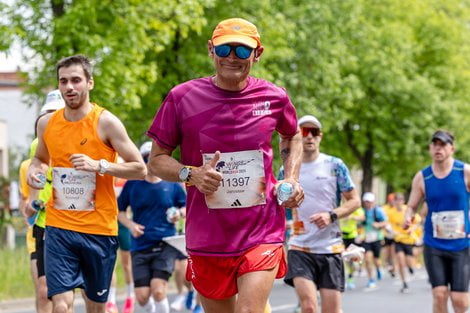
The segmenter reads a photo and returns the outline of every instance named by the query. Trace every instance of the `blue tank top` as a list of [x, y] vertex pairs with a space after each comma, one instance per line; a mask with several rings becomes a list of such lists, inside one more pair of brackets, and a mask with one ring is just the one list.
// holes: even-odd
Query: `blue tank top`
[[444, 178], [440, 179], [434, 176], [431, 165], [422, 171], [424, 179], [425, 189], [425, 196], [428, 207], [428, 213], [426, 217], [424, 228], [424, 242], [425, 244], [438, 249], [450, 251], [459, 251], [469, 247], [470, 241], [468, 238], [448, 239], [440, 239], [433, 236], [432, 214], [437, 212], [448, 211], [464, 211], [465, 233], [470, 234], [469, 211], [469, 194], [467, 191], [464, 178], [464, 163], [455, 159], [452, 171]]

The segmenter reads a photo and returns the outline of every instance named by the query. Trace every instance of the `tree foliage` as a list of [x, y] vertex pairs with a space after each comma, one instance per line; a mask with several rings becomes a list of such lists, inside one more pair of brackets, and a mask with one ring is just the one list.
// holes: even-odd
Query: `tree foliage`
[[[286, 66], [288, 90], [294, 94], [300, 113], [314, 113], [323, 120], [325, 126], [324, 149], [341, 156], [353, 164], [358, 164], [363, 171], [363, 190], [370, 190], [373, 176], [377, 174], [396, 187], [402, 187], [409, 183], [415, 171], [424, 164], [429, 136], [436, 129], [441, 127], [455, 129], [457, 116], [454, 111], [465, 110], [468, 94], [469, 47], [468, 8], [462, 1], [402, 1], [398, 0], [321, 1], [299, 2], [286, 8], [290, 16], [299, 16], [294, 45], [297, 49], [297, 55]], [[457, 135], [465, 137], [464, 132]]]
[[176, 61], [158, 62], [159, 55], [178, 40], [186, 40], [190, 34], [197, 34], [205, 26], [204, 9], [212, 5], [210, 0], [205, 1], [187, 0], [178, 1], [168, 0], [151, 1], [135, 0], [86, 0], [74, 1], [56, 0], [50, 1], [27, 0], [16, 2], [10, 13], [13, 19], [13, 24], [25, 47], [34, 53], [30, 58], [37, 62], [32, 70], [28, 84], [28, 91], [39, 98], [43, 98], [44, 90], [56, 85], [55, 64], [60, 58], [79, 53], [85, 54], [95, 60], [95, 88], [92, 94], [92, 100], [107, 108], [121, 118], [128, 126], [131, 136], [136, 139], [143, 133], [142, 127], [155, 109], [149, 110], [148, 103], [154, 105], [160, 101], [163, 90], [160, 86], [172, 74], [171, 69]]
[[7, 13], [9, 8], [5, 3], [0, 2], [0, 51], [5, 51], [9, 49], [12, 43], [13, 33], [12, 29], [9, 25], [10, 22], [9, 22]]
[[[132, 138], [138, 142], [145, 140], [145, 132], [162, 100], [171, 87], [181, 82], [214, 73], [207, 52], [207, 42], [215, 25], [222, 19], [238, 16], [248, 19], [258, 26], [265, 50], [260, 62], [254, 67], [253, 74], [286, 87], [300, 115], [313, 114], [320, 118], [324, 126], [322, 150], [341, 157], [350, 165], [358, 166], [364, 171], [363, 189], [370, 189], [372, 176], [380, 176], [397, 189], [406, 187], [415, 171], [426, 163], [429, 135], [440, 127], [455, 131], [459, 145], [470, 143], [470, 136], [464, 131], [468, 122], [469, 66], [469, 0], [419, 0], [411, 1], [389, 0], [319, 0], [311, 1], [289, 0], [276, 1], [220, 0], [163, 0], [155, 1], [133, 0], [22, 0], [13, 4], [7, 15], [11, 23], [10, 29], [32, 53], [35, 66], [29, 76], [28, 91], [39, 99], [43, 98], [45, 90], [56, 85], [54, 65], [62, 57], [77, 53], [86, 54], [96, 61], [93, 100], [109, 109], [123, 120]], [[459, 156], [465, 159], [470, 155], [464, 149], [458, 149]]]

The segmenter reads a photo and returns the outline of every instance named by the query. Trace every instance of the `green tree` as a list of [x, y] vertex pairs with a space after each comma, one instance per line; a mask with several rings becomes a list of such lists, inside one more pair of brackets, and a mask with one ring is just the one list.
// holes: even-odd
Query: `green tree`
[[27, 84], [29, 93], [38, 99], [43, 99], [44, 89], [56, 85], [54, 65], [60, 57], [82, 52], [96, 60], [95, 75], [95, 89], [92, 93], [93, 100], [109, 109], [123, 120], [132, 138], [138, 142], [146, 140], [145, 132], [164, 97], [174, 85], [190, 79], [213, 74], [213, 67], [207, 52], [207, 40], [211, 38], [213, 28], [222, 19], [238, 16], [251, 20], [258, 25], [267, 48], [261, 62], [255, 67], [254, 75], [268, 79], [279, 77], [279, 61], [293, 55], [293, 50], [283, 33], [289, 23], [284, 16], [267, 0], [255, 2], [244, 0], [235, 2], [231, 1], [192, 0], [182, 1], [104, 1], [85, 0], [63, 1], [43, 1], [27, 0], [16, 3], [9, 12], [24, 46], [34, 51], [41, 61], [33, 70]]
[[375, 1], [371, 0], [349, 1], [340, 0], [334, 1], [321, 0], [312, 2], [294, 1], [287, 3], [284, 11], [289, 17], [297, 20], [297, 36], [293, 38], [297, 53], [284, 69], [288, 74], [286, 82], [298, 105], [299, 113], [312, 113], [318, 115], [325, 124], [324, 149], [341, 156], [351, 164], [358, 164], [363, 171], [362, 190], [370, 190], [373, 176], [380, 176], [395, 187], [402, 187], [408, 185], [415, 171], [422, 166], [426, 155], [426, 146], [432, 131], [439, 127], [456, 128], [456, 115], [451, 112], [463, 110], [469, 90], [468, 77], [469, 53], [468, 6], [461, 1], [405, 1], [393, 0]]
[[155, 87], [160, 81], [159, 75], [167, 68], [167, 64], [157, 62], [156, 56], [174, 42], [176, 37], [184, 40], [192, 33], [199, 32], [205, 24], [204, 8], [211, 5], [212, 0], [187, 0], [183, 1], [163, 0], [155, 1], [133, 0], [116, 0], [112, 1], [84, 0], [67, 1], [63, 0], [25, 0], [15, 2], [9, 12], [14, 28], [23, 45], [32, 52], [35, 65], [29, 74], [27, 85], [27, 92], [37, 99], [43, 99], [45, 90], [57, 85], [54, 66], [60, 58], [74, 54], [81, 53], [91, 57], [96, 63], [94, 74], [96, 78], [92, 99], [117, 115], [125, 122], [132, 137], [137, 140], [142, 134], [143, 125], [149, 126], [147, 122], [151, 117], [144, 101], [159, 102], [162, 96], [161, 89]]
[[[468, 122], [469, 66], [469, 0], [421, 0], [411, 1], [389, 0], [321, 0], [311, 1], [289, 0], [276, 1], [220, 0], [163, 0], [155, 1], [133, 0], [100, 1], [94, 0], [22, 0], [12, 5], [5, 16], [24, 46], [33, 52], [35, 66], [27, 83], [29, 93], [42, 100], [46, 89], [56, 85], [54, 65], [61, 57], [81, 52], [96, 60], [96, 86], [91, 98], [118, 115], [124, 122], [134, 140], [138, 142], [146, 139], [144, 133], [167, 92], [175, 85], [186, 80], [213, 74], [213, 67], [207, 53], [206, 44], [215, 25], [222, 19], [237, 16], [250, 20], [258, 26], [265, 50], [260, 62], [254, 66], [253, 75], [270, 80], [287, 89], [300, 115], [308, 113], [317, 115], [325, 124], [324, 150], [341, 157], [349, 164], [358, 166], [364, 171], [362, 190], [369, 190], [373, 176], [380, 176], [397, 189], [406, 187], [415, 171], [422, 166], [427, 158], [427, 143], [433, 130], [440, 127], [455, 131], [459, 148], [470, 142], [470, 136], [464, 131]], [[465, 149], [458, 149], [458, 156], [464, 158], [470, 155]]]
[[9, 26], [10, 22], [8, 19], [8, 15], [6, 13], [8, 12], [9, 8], [9, 7], [6, 3], [0, 2], [0, 51], [5, 51], [9, 49], [11, 45], [13, 36], [13, 31], [11, 27]]

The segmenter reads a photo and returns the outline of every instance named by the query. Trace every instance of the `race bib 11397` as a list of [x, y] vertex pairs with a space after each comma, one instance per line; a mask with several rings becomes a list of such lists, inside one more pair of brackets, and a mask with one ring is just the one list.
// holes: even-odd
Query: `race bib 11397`
[[[266, 184], [264, 167], [263, 152], [259, 150], [244, 151], [227, 153], [222, 153], [216, 166], [216, 170], [221, 173], [223, 178], [221, 184], [216, 192], [205, 197], [206, 203], [209, 208], [214, 209], [241, 208], [266, 204]], [[208, 162], [213, 158], [214, 154], [203, 154], [203, 159], [204, 163]]]

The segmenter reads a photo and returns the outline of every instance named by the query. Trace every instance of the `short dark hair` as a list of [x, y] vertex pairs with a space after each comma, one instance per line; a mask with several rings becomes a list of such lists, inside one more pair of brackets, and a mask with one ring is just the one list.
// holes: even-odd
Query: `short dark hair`
[[59, 79], [59, 75], [58, 73], [60, 68], [64, 67], [68, 67], [72, 65], [81, 65], [85, 74], [87, 81], [89, 81], [92, 77], [92, 73], [93, 67], [91, 63], [90, 59], [83, 55], [79, 54], [63, 58], [56, 64], [56, 71], [57, 79]]

